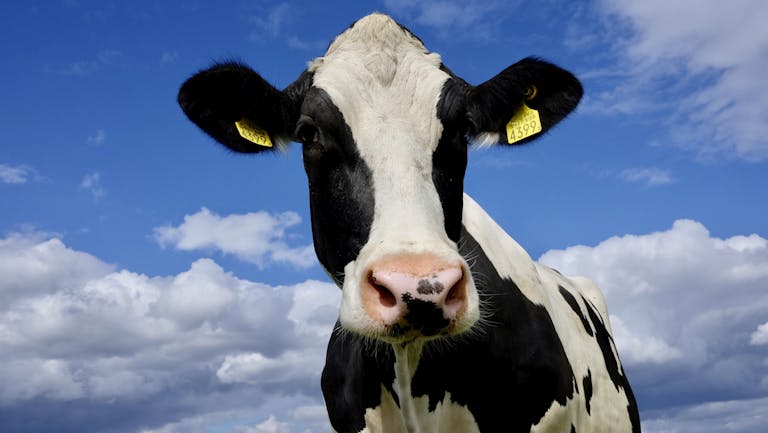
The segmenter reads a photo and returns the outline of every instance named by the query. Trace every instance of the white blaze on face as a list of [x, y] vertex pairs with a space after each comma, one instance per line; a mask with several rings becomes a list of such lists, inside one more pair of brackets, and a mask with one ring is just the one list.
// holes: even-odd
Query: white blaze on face
[[313, 85], [324, 90], [342, 114], [351, 131], [361, 156], [372, 172], [375, 205], [373, 223], [368, 241], [355, 261], [345, 267], [344, 295], [341, 310], [342, 323], [353, 324], [355, 328], [375, 327], [365, 315], [361, 306], [358, 287], [371, 263], [384, 257], [399, 254], [416, 254], [428, 252], [448, 262], [463, 263], [455, 244], [446, 234], [442, 206], [432, 179], [432, 158], [443, 129], [436, 112], [443, 85], [450, 76], [440, 69], [441, 61], [439, 55], [428, 52], [421, 42], [406, 32], [387, 16], [375, 14], [361, 20], [334, 40], [325, 56], [314, 61], [309, 69], [315, 72]]

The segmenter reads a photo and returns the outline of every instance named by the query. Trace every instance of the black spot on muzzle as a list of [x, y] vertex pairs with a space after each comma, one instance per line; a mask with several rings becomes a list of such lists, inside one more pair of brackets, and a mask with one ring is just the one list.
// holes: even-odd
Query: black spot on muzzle
[[407, 326], [400, 329], [415, 330], [424, 336], [432, 336], [437, 334], [444, 330], [450, 323], [449, 319], [445, 318], [442, 310], [438, 305], [432, 302], [413, 298], [410, 294], [406, 293], [402, 297], [403, 302], [407, 305], [407, 312], [404, 317]]

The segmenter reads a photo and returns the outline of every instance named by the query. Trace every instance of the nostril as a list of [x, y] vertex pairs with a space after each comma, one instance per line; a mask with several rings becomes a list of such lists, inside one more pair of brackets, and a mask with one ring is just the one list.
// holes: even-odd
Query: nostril
[[383, 306], [388, 307], [392, 307], [396, 305], [397, 301], [395, 296], [385, 285], [378, 283], [372, 272], [370, 272], [368, 280], [369, 284], [378, 292], [379, 297], [379, 301]]
[[446, 310], [449, 314], [455, 314], [462, 309], [462, 307], [466, 301], [467, 296], [466, 291], [466, 280], [463, 270], [461, 276], [450, 288], [444, 299], [444, 303]]
[[462, 301], [464, 297], [463, 295], [464, 291], [463, 286], [464, 286], [460, 281], [450, 288], [450, 289], [446, 296], [445, 301], [446, 304], [449, 304]]

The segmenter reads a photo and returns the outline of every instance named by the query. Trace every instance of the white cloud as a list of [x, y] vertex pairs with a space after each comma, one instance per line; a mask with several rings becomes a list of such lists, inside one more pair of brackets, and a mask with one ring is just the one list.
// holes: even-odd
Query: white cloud
[[675, 179], [668, 170], [661, 169], [654, 167], [646, 167], [644, 168], [630, 168], [623, 170], [619, 173], [619, 178], [627, 182], [636, 183], [640, 183], [647, 187], [652, 187], [674, 183]]
[[0, 240], [0, 305], [7, 305], [20, 296], [28, 296], [50, 294], [61, 288], [65, 289], [82, 286], [89, 281], [103, 277], [113, 271], [114, 267], [89, 254], [69, 249], [60, 239], [41, 233], [13, 233]]
[[316, 52], [322, 52], [328, 46], [328, 42], [323, 40], [315, 40], [311, 41], [300, 38], [295, 35], [291, 35], [287, 40], [287, 44], [289, 48], [305, 51]]
[[106, 131], [103, 129], [99, 129], [92, 135], [88, 136], [86, 141], [88, 144], [92, 144], [97, 145], [103, 144], [107, 137]]
[[85, 175], [80, 184], [80, 189], [85, 190], [91, 193], [93, 197], [97, 199], [104, 196], [106, 192], [104, 188], [101, 183], [101, 173], [97, 172], [93, 172]]
[[[212, 431], [217, 431], [237, 433], [324, 433], [331, 430], [324, 406], [301, 406], [302, 402], [294, 398], [288, 398], [281, 396], [276, 396], [267, 405], [271, 407], [263, 412], [269, 414], [256, 416], [251, 412], [240, 410], [224, 410], [193, 416], [156, 428], [141, 430], [141, 433], [208, 433]], [[296, 407], [295, 411], [285, 408]], [[274, 413], [280, 411], [280, 416]]]
[[51, 73], [63, 75], [85, 77], [90, 76], [100, 71], [106, 66], [114, 65], [122, 56], [122, 53], [116, 50], [105, 49], [98, 52], [95, 57], [87, 60], [74, 61], [62, 67], [51, 68], [47, 67], [46, 70]]
[[256, 40], [273, 39], [281, 34], [294, 13], [293, 7], [287, 3], [281, 3], [271, 8], [270, 10], [250, 18], [250, 22], [255, 28], [252, 34], [252, 38]]
[[439, 35], [456, 39], [457, 34], [467, 37], [482, 39], [489, 38], [494, 27], [500, 19], [516, 9], [517, 5], [506, 2], [491, 0], [470, 0], [466, 1], [448, 0], [433, 0], [416, 2], [405, 0], [384, 0], [385, 7], [394, 14], [421, 25], [432, 28]]
[[6, 164], [0, 164], [0, 182], [8, 184], [22, 184], [28, 182], [30, 177], [36, 177], [36, 171], [31, 167], [24, 165], [20, 165], [14, 166]]
[[291, 433], [292, 431], [288, 423], [278, 421], [274, 415], [269, 417], [266, 421], [251, 427], [247, 427], [236, 430], [236, 433]]
[[310, 374], [307, 379], [315, 378], [319, 380], [317, 373], [321, 370], [325, 359], [321, 357], [310, 359], [306, 358], [304, 353], [297, 351], [287, 351], [277, 357], [271, 358], [257, 352], [231, 355], [226, 356], [215, 375], [223, 382], [228, 383], [266, 384], [285, 382], [295, 378], [298, 372], [315, 372], [315, 374]]
[[[712, 236], [700, 222], [678, 219], [669, 230], [647, 234], [611, 237], [595, 246], [576, 246], [547, 252], [539, 259], [567, 275], [583, 275], [594, 279], [604, 292], [615, 331], [615, 340], [624, 363], [631, 371], [630, 379], [650, 406], [684, 390], [696, 390], [702, 401], [719, 398], [712, 395], [723, 394], [747, 397], [766, 394], [768, 388], [768, 359], [755, 346], [763, 334], [754, 328], [768, 316], [768, 240], [755, 234], [722, 239]], [[665, 401], [668, 406], [679, 402]]]
[[39, 397], [63, 401], [69, 401], [82, 397], [84, 393], [82, 384], [76, 381], [68, 364], [63, 361], [52, 359], [43, 360], [39, 359], [15, 360], [4, 363], [3, 369], [0, 370], [0, 404], [22, 400], [28, 400]]
[[278, 214], [270, 214], [266, 212], [256, 212], [230, 215], [222, 217], [203, 207], [198, 213], [184, 216], [184, 222], [178, 226], [164, 226], [155, 229], [155, 238], [161, 246], [171, 246], [177, 249], [187, 251], [203, 249], [215, 249], [227, 254], [233, 254], [240, 259], [255, 264], [261, 268], [273, 263], [286, 263], [299, 268], [307, 268], [313, 266], [316, 262], [312, 244], [291, 248], [286, 241], [291, 238], [285, 231], [301, 222], [300, 216], [292, 211]]
[[643, 364], [647, 363], [656, 364], [660, 364], [683, 357], [679, 349], [672, 347], [666, 342], [661, 339], [651, 335], [635, 335], [628, 329], [623, 320], [619, 317], [612, 315], [610, 319], [613, 332], [613, 336], [616, 341], [620, 342], [622, 359], [625, 364]]
[[[768, 28], [764, 25], [768, 12], [768, 3], [761, 0], [737, 0], [730, 2], [699, 1], [631, 0], [608, 1], [600, 0], [598, 10], [609, 20], [603, 31], [604, 39], [611, 40], [619, 61], [600, 87], [606, 88], [608, 83], [614, 83], [613, 88], [590, 95], [586, 101], [586, 111], [619, 114], [643, 114], [653, 117], [668, 134], [667, 138], [679, 146], [691, 149], [701, 157], [727, 156], [752, 161], [768, 161], [768, 122], [768, 87], [764, 86], [764, 72], [768, 67]], [[628, 30], [630, 36], [618, 34], [617, 29]]]
[[166, 51], [162, 53], [160, 58], [160, 62], [164, 64], [174, 63], [178, 60], [179, 56], [178, 52], [175, 50], [171, 50], [173, 51]]
[[757, 399], [733, 400], [700, 404], [655, 413], [641, 424], [645, 433], [684, 433], [688, 432], [707, 433], [763, 433], [768, 419], [768, 398], [759, 398]]
[[303, 11], [287, 3], [282, 3], [274, 6], [263, 12], [249, 18], [249, 23], [253, 26], [253, 30], [250, 34], [250, 40], [261, 42], [270, 41], [277, 41], [284, 42], [290, 49], [320, 53], [328, 46], [328, 40], [308, 40], [294, 34], [290, 34], [291, 31], [297, 28], [295, 24], [297, 20], [302, 20], [307, 18], [302, 15]]
[[[96, 420], [113, 411], [113, 419], [123, 419], [117, 414], [134, 410], [153, 415], [130, 421], [158, 431], [208, 431], [217, 424], [254, 426], [253, 419], [267, 419], [270, 414], [294, 425], [316, 425], [317, 419], [293, 420], [295, 408], [320, 406], [319, 377], [325, 354], [325, 346], [338, 313], [339, 289], [330, 283], [308, 281], [292, 286], [273, 287], [235, 277], [207, 258], [196, 261], [185, 271], [173, 276], [149, 276], [117, 269], [88, 254], [68, 248], [60, 239], [39, 232], [0, 237], [0, 328], [0, 396], [0, 432], [38, 416], [27, 408], [35, 407], [35, 413], [77, 410]], [[63, 416], [54, 420], [47, 430], [71, 430], [73, 420]], [[266, 362], [263, 366], [246, 355], [259, 353]]]
[[756, 330], [751, 334], [750, 341], [751, 345], [761, 345], [768, 344], [768, 322], [758, 326]]

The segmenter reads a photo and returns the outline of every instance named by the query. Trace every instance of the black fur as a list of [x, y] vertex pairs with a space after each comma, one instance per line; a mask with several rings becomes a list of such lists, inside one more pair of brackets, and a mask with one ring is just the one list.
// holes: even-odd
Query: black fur
[[[536, 58], [528, 57], [510, 66], [496, 76], [473, 89], [468, 104], [468, 116], [475, 133], [496, 132], [502, 137], [501, 142], [506, 144], [506, 125], [524, 102], [531, 108], [539, 111], [543, 133], [559, 122], [575, 108], [583, 94], [583, 89], [579, 81], [569, 72], [552, 64]], [[536, 95], [532, 100], [526, 100], [524, 94], [531, 86], [536, 86]], [[531, 136], [514, 144], [523, 144], [538, 138], [538, 136]]]
[[591, 401], [593, 389], [592, 388], [592, 377], [591, 372], [588, 368], [587, 375], [583, 377], [582, 383], [584, 390], [585, 407], [588, 414], [591, 414]]
[[373, 221], [374, 201], [372, 177], [370, 169], [360, 156], [350, 130], [342, 114], [324, 90], [312, 88], [307, 94], [302, 107], [302, 124], [298, 128], [309, 128], [302, 133], [317, 134], [317, 143], [303, 143], [303, 160], [308, 179], [311, 216], [315, 251], [321, 263], [340, 287], [343, 280], [344, 266], [356, 258], [360, 250], [367, 242]]
[[563, 287], [559, 285], [559, 291], [562, 297], [563, 297], [574, 312], [579, 318], [585, 330], [588, 335], [593, 336], [593, 332], [588, 320], [583, 314], [579, 306], [575, 297]]
[[338, 433], [359, 432], [365, 427], [364, 415], [367, 408], [378, 407], [381, 403], [381, 389], [383, 385], [397, 402], [397, 397], [392, 387], [395, 378], [394, 365], [394, 354], [390, 346], [381, 344], [375, 346], [366, 344], [361, 337], [339, 331], [340, 325], [337, 321], [336, 330], [332, 335], [328, 347], [325, 367], [322, 374], [321, 382], [323, 393], [331, 424]]
[[444, 216], [444, 222], [446, 233], [454, 242], [458, 242], [461, 231], [461, 223], [463, 203], [463, 183], [467, 162], [467, 140], [468, 124], [466, 116], [466, 97], [469, 87], [464, 81], [457, 78], [450, 78], [444, 85], [437, 107], [437, 115], [443, 126], [443, 131], [436, 150], [433, 155], [433, 166], [432, 179], [440, 198]]
[[311, 74], [306, 72], [283, 92], [276, 89], [248, 66], [235, 61], [218, 63], [192, 76], [181, 87], [177, 98], [180, 106], [188, 118], [213, 138], [234, 151], [242, 153], [251, 153], [271, 149], [254, 144], [241, 137], [235, 126], [235, 122], [247, 118], [269, 133], [271, 139], [290, 139], [287, 134], [292, 131], [298, 116], [298, 109], [311, 80]]
[[635, 397], [618, 359], [614, 354], [615, 350], [613, 339], [602, 320], [597, 312], [595, 307], [582, 296], [583, 301], [587, 305], [587, 309], [590, 320], [595, 327], [595, 337], [597, 340], [603, 356], [608, 374], [616, 389], [623, 389], [626, 394], [629, 403], [627, 409], [634, 433], [640, 433], [640, 422]]

